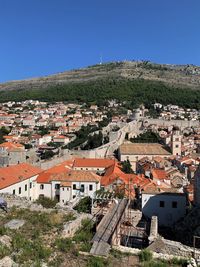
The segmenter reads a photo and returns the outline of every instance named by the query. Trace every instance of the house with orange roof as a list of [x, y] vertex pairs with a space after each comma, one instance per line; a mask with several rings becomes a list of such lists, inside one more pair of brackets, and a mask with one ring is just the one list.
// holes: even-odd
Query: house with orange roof
[[21, 197], [26, 197], [31, 200], [34, 200], [37, 192], [35, 192], [36, 187], [35, 186], [35, 182], [37, 177], [42, 171], [42, 169], [38, 168], [26, 163], [21, 163], [21, 164], [0, 168], [0, 193], [8, 193], [13, 195], [17, 195]]
[[82, 170], [76, 170], [72, 169], [73, 165], [73, 161], [65, 161], [65, 162], [54, 167], [39, 174], [37, 181], [37, 187], [38, 197], [45, 196], [51, 198], [56, 198], [61, 205], [65, 205], [68, 201], [72, 201], [73, 199], [88, 196], [93, 197], [96, 191], [100, 189], [100, 183], [101, 177], [94, 172], [90, 171]]
[[171, 184], [170, 181], [170, 179], [166, 171], [162, 169], [153, 168], [151, 171], [151, 179], [159, 185], [163, 182], [169, 185]]
[[55, 192], [53, 193], [52, 191], [56, 188], [52, 189], [52, 185], [51, 183], [55, 177], [57, 177], [66, 173], [70, 170], [71, 170], [73, 162], [73, 161], [68, 160], [70, 161], [64, 161], [64, 162], [53, 167], [44, 171], [40, 174], [39, 175], [37, 179], [37, 187], [38, 197], [41, 196], [45, 196], [49, 198], [53, 198], [53, 194], [55, 197]]

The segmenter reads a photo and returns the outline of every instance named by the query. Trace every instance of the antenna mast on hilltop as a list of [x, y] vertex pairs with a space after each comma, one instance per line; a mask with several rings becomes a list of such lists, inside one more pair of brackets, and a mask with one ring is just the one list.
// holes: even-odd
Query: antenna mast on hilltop
[[100, 65], [102, 65], [102, 53], [100, 56]]

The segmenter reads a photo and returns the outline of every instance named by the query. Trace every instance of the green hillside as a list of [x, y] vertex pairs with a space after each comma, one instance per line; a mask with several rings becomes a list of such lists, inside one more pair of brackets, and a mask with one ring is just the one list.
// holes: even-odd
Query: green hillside
[[35, 99], [47, 101], [65, 101], [88, 102], [94, 102], [100, 104], [105, 104], [105, 100], [113, 99], [117, 99], [121, 101], [126, 101], [131, 107], [143, 103], [147, 105], [156, 102], [160, 102], [164, 104], [177, 104], [184, 107], [196, 108], [200, 108], [200, 67], [192, 65], [174, 65], [158, 64], [145, 61], [138, 62], [134, 61], [128, 61], [124, 62], [114, 62], [91, 66], [86, 68], [77, 69], [43, 77], [35, 78], [19, 81], [12, 81], [5, 83], [0, 83], [0, 101], [3, 102], [10, 100], [15, 100], [17, 101], [29, 99]]
[[183, 88], [177, 87], [163, 83], [163, 82], [140, 79], [132, 79], [111, 77], [113, 78], [107, 78], [81, 82], [72, 82], [64, 85], [56, 86], [51, 86], [41, 89], [35, 88], [7, 91], [0, 91], [0, 101], [3, 102], [11, 100], [19, 101], [29, 99], [35, 99], [52, 102], [55, 101], [64, 101], [89, 102], [94, 102], [98, 104], [104, 104], [105, 101], [111, 99], [115, 99], [128, 102], [132, 106], [134, 106], [143, 103], [147, 105], [151, 103], [158, 102], [165, 104], [177, 104], [184, 107], [196, 108], [200, 108], [200, 90], [191, 90], [191, 88]]

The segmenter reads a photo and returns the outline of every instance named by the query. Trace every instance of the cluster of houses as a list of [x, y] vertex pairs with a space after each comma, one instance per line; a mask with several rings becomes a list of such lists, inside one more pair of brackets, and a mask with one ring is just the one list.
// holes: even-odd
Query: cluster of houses
[[[54, 154], [59, 153], [59, 147], [64, 147], [76, 138], [76, 133], [84, 126], [99, 127], [99, 123], [105, 120], [114, 124], [120, 121], [124, 122], [129, 118], [129, 114], [116, 115], [116, 113], [108, 119], [108, 111], [117, 111], [119, 104], [114, 101], [109, 102], [109, 107], [101, 108], [96, 105], [87, 106], [86, 104], [63, 103], [59, 102], [52, 104], [45, 102], [30, 100], [21, 102], [8, 102], [0, 104], [0, 128], [4, 127], [8, 133], [3, 136], [5, 143], [0, 149], [0, 167], [10, 166], [11, 165], [24, 162], [24, 157], [26, 158], [28, 163], [34, 164], [42, 158], [41, 155], [46, 151], [52, 151]], [[15, 146], [19, 146], [14, 150]]]
[[122, 164], [115, 159], [76, 158], [65, 161], [51, 168], [44, 170], [26, 163], [22, 163], [6, 167], [0, 168], [0, 193], [7, 193], [27, 198], [34, 201], [41, 197], [47, 197], [52, 199], [56, 199], [60, 206], [66, 206], [82, 198], [88, 196], [95, 199], [96, 194], [100, 189], [109, 192], [122, 192], [123, 196], [140, 201], [140, 207], [144, 215], [150, 218], [154, 215], [158, 215], [159, 224], [169, 226], [184, 216], [189, 205], [196, 204], [200, 204], [200, 187], [200, 179], [198, 167], [200, 160], [190, 157], [177, 159], [173, 157], [163, 158], [159, 156], [151, 157], [146, 156], [138, 160], [137, 165], [137, 169], [135, 173], [127, 173], [123, 172]]
[[[200, 127], [193, 127], [173, 128], [173, 124], [167, 126], [154, 123], [146, 125], [144, 120], [139, 131], [143, 132], [148, 131], [155, 132], [162, 142], [154, 143], [149, 142], [143, 143], [135, 143], [127, 139], [119, 145], [117, 158], [87, 158], [75, 156], [52, 167], [44, 170], [37, 167], [37, 164], [30, 164], [29, 159], [34, 158], [34, 153], [27, 154], [26, 144], [30, 144], [34, 147], [39, 148], [53, 142], [67, 144], [70, 140], [70, 135], [84, 125], [95, 125], [107, 117], [107, 109], [99, 109], [95, 104], [87, 108], [83, 105], [58, 103], [51, 104], [35, 101], [25, 101], [21, 103], [10, 102], [1, 105], [0, 116], [0, 126], [11, 127], [10, 135], [4, 136], [5, 142], [0, 145], [0, 193], [7, 193], [27, 198], [32, 201], [45, 197], [56, 199], [60, 206], [68, 206], [87, 196], [95, 198], [98, 191], [113, 193], [118, 197], [127, 197], [135, 200], [138, 208], [140, 208], [145, 216], [150, 218], [154, 215], [158, 216], [159, 224], [169, 226], [185, 216], [187, 209], [190, 205], [200, 205], [200, 170], [199, 166], [200, 160], [199, 148], [200, 136]], [[111, 118], [111, 122], [125, 121], [132, 115], [131, 111], [126, 115], [116, 115]], [[119, 109], [118, 103], [111, 100], [109, 109]], [[37, 131], [42, 128], [48, 128], [48, 133], [41, 136]], [[136, 117], [140, 115], [139, 122], [144, 115], [146, 109], [142, 107]], [[126, 171], [123, 164], [130, 164], [132, 170]], [[8, 114], [8, 110], [14, 109], [16, 113]], [[22, 142], [20, 138], [27, 138], [26, 142]]]
[[178, 120], [176, 119], [185, 120], [191, 120], [196, 121], [194, 120], [199, 120], [200, 116], [200, 112], [198, 110], [194, 109], [187, 108], [183, 108], [177, 105], [171, 105], [173, 104], [166, 105], [166, 106], [159, 103], [155, 103], [153, 108], [161, 112], [160, 113], [159, 116], [164, 119], [171, 120], [171, 119]]

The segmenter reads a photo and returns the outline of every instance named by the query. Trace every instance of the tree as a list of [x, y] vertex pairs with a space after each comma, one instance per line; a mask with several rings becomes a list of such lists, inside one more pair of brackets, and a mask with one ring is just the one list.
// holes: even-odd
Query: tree
[[133, 173], [133, 172], [130, 161], [127, 159], [127, 160], [122, 162], [122, 171], [129, 174], [132, 173]]
[[49, 150], [45, 150], [45, 152], [41, 155], [41, 159], [47, 159], [51, 158], [55, 155], [53, 151]]
[[5, 138], [4, 140], [3, 136], [8, 134], [10, 131], [6, 128], [3, 126], [2, 128], [1, 126], [0, 133], [0, 143], [1, 143], [5, 142]]

